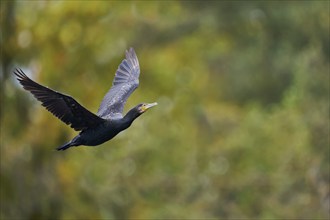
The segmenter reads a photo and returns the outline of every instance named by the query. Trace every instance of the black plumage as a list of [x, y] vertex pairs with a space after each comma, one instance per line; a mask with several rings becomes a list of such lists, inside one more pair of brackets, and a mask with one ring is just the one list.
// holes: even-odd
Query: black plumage
[[80, 133], [69, 142], [57, 148], [57, 150], [64, 150], [70, 147], [82, 145], [89, 146], [95, 146], [103, 143], [111, 139], [119, 133], [129, 127], [133, 121], [148, 109], [158, 104], [156, 103], [143, 103], [138, 105], [133, 108], [124, 116], [122, 114], [124, 106], [129, 96], [139, 86], [139, 77], [140, 71], [138, 59], [133, 48], [126, 52], [126, 57], [119, 66], [116, 72], [111, 89], [108, 92], [103, 99], [96, 115], [82, 106], [72, 97], [53, 90], [37, 83], [32, 80], [20, 69], [16, 69], [14, 73], [23, 88], [31, 92], [37, 100], [39, 100], [45, 108], [58, 118]]

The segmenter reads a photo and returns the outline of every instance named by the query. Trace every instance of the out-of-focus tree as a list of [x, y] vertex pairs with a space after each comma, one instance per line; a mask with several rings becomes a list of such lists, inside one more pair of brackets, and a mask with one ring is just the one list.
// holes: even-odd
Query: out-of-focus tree
[[[1, 163], [1, 219], [55, 219], [200, 218], [328, 218], [330, 199], [329, 180], [329, 2], [323, 1], [262, 2], [258, 1], [239, 2], [215, 1], [180, 2], [54, 1], [1, 1], [1, 8]], [[81, 147], [58, 153], [53, 149], [74, 136], [74, 132], [46, 111], [26, 92], [16, 82], [11, 72], [16, 67], [20, 67], [37, 81], [59, 91], [72, 95], [83, 105], [95, 113], [103, 96], [110, 87], [116, 68], [123, 58], [125, 50], [132, 46], [136, 50], [141, 66], [140, 86], [127, 102], [127, 109], [137, 103], [144, 101], [158, 101], [160, 105], [137, 120], [131, 128], [99, 147]]]

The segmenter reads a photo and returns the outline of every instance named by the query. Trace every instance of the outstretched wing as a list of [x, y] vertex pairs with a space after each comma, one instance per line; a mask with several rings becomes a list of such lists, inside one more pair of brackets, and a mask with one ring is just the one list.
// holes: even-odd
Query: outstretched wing
[[140, 70], [139, 63], [137, 57], [133, 48], [130, 48], [129, 51], [126, 51], [126, 57], [119, 66], [116, 72], [111, 89], [108, 92], [103, 99], [99, 108], [97, 115], [103, 118], [121, 117], [122, 115], [123, 109], [126, 102], [131, 93], [138, 87]]
[[29, 91], [33, 94], [35, 98], [39, 100], [45, 108], [58, 118], [73, 128], [78, 131], [83, 130], [94, 127], [103, 122], [104, 120], [86, 109], [70, 96], [62, 94], [56, 91], [50, 89], [39, 84], [35, 82], [25, 75], [25, 73], [20, 69], [16, 69], [14, 72], [18, 80], [23, 87], [25, 89]]

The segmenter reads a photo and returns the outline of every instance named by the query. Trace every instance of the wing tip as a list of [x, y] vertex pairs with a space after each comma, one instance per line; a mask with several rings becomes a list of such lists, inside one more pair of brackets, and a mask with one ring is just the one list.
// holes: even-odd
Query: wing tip
[[135, 53], [135, 51], [133, 47], [130, 47], [127, 51], [126, 49], [126, 53]]
[[15, 70], [13, 72], [19, 81], [23, 80], [27, 78], [28, 78], [24, 72], [23, 73], [22, 69], [18, 68], [15, 68]]
[[127, 60], [136, 59], [137, 61], [137, 56], [133, 47], [131, 47], [127, 50], [126, 51], [126, 58]]

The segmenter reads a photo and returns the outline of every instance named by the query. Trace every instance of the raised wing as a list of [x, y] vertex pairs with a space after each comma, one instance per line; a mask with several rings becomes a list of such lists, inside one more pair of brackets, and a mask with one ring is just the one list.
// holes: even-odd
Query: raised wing
[[25, 75], [25, 73], [20, 69], [16, 69], [14, 72], [18, 80], [23, 87], [25, 89], [29, 91], [33, 94], [35, 98], [39, 100], [45, 108], [58, 118], [73, 128], [78, 131], [83, 130], [94, 127], [98, 125], [105, 120], [92, 113], [86, 109], [70, 96], [62, 94], [56, 91], [50, 89], [39, 84], [35, 82]]
[[130, 48], [129, 51], [126, 51], [126, 57], [119, 66], [116, 72], [111, 89], [108, 92], [103, 99], [99, 108], [97, 115], [103, 118], [107, 118], [120, 117], [122, 116], [123, 109], [126, 102], [131, 93], [138, 87], [139, 81], [140, 70], [139, 63], [137, 57], [133, 48]]

